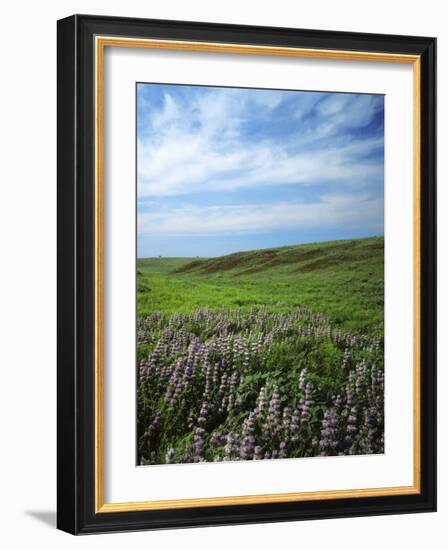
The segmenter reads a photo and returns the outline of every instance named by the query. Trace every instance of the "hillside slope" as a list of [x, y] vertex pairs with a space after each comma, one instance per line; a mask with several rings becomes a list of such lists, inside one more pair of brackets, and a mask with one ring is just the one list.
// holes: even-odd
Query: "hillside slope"
[[203, 259], [197, 259], [182, 265], [176, 269], [176, 273], [190, 273], [211, 274], [223, 272], [231, 272], [235, 275], [248, 275], [274, 269], [279, 270], [284, 268], [288, 271], [295, 271], [299, 273], [303, 273], [325, 269], [350, 263], [369, 262], [374, 258], [383, 255], [384, 245], [383, 238], [374, 237], [372, 238], [328, 242], [312, 244], [290, 246], [235, 253], [217, 258]]
[[277, 312], [290, 312], [302, 305], [327, 316], [332, 323], [346, 329], [378, 335], [383, 334], [384, 296], [384, 241], [382, 237], [369, 238], [291, 246], [242, 252], [214, 258], [149, 258], [138, 260], [137, 269], [137, 316], [141, 317], [155, 311], [186, 313], [198, 307], [207, 307], [213, 310], [223, 308], [237, 308], [245, 310], [262, 307]]

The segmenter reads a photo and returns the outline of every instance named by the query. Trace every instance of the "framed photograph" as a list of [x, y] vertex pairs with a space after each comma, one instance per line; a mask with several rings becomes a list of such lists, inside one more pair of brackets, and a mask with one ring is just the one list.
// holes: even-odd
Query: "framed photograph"
[[72, 534], [435, 511], [436, 507], [436, 419], [435, 66], [436, 40], [431, 38], [75, 15], [58, 22], [58, 527]]

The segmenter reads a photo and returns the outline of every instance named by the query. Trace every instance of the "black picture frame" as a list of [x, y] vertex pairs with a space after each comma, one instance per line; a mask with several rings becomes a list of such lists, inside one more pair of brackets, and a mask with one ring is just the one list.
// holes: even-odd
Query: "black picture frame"
[[[73, 534], [252, 523], [425, 512], [436, 511], [436, 148], [436, 42], [435, 38], [201, 23], [78, 15], [58, 21], [58, 87], [57, 91], [58, 139], [57, 169], [58, 185], [58, 353], [57, 414], [58, 455], [57, 528]], [[94, 375], [95, 291], [95, 222], [94, 63], [93, 46], [96, 35], [284, 47], [414, 55], [420, 57], [421, 77], [420, 143], [421, 289], [420, 337], [421, 341], [420, 415], [421, 435], [420, 441], [421, 481], [419, 494], [378, 496], [322, 500], [151, 510], [120, 511], [95, 513], [95, 379]]]

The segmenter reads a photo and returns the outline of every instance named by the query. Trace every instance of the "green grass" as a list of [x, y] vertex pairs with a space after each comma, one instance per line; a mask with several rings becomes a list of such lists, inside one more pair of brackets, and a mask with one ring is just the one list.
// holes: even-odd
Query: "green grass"
[[139, 259], [137, 263], [137, 312], [139, 319], [155, 311], [187, 313], [198, 307], [208, 306], [212, 311], [222, 307], [246, 310], [255, 307], [266, 306], [270, 311], [289, 312], [300, 306], [305, 306], [326, 316], [332, 324], [347, 330], [383, 336], [384, 280], [384, 241], [382, 237], [369, 238], [290, 246], [237, 253], [221, 257], [205, 259], [193, 258], [155, 258]]

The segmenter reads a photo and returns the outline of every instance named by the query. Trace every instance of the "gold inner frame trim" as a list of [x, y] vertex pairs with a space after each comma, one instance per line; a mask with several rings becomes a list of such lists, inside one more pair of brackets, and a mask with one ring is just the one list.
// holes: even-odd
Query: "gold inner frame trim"
[[[128, 38], [109, 36], [96, 36], [94, 46], [95, 72], [95, 274], [95, 354], [94, 358], [95, 382], [95, 460], [94, 464], [95, 490], [95, 513], [121, 512], [269, 503], [292, 502], [421, 494], [421, 432], [420, 417], [421, 399], [420, 376], [421, 372], [420, 355], [420, 329], [421, 295], [420, 287], [421, 267], [420, 255], [421, 249], [420, 181], [421, 151], [420, 137], [421, 109], [420, 89], [421, 85], [420, 56], [385, 53], [279, 47], [186, 41]], [[151, 49], [291, 57], [336, 60], [404, 63], [413, 65], [413, 259], [413, 333], [414, 337], [413, 368], [413, 485], [407, 486], [285, 493], [153, 501], [106, 503], [104, 499], [104, 56], [106, 47], [142, 48]]]

